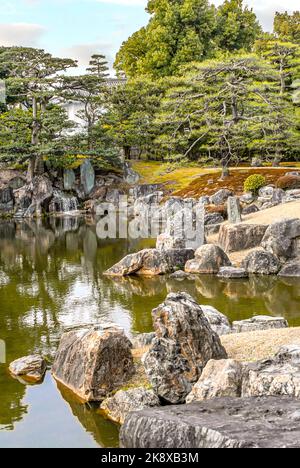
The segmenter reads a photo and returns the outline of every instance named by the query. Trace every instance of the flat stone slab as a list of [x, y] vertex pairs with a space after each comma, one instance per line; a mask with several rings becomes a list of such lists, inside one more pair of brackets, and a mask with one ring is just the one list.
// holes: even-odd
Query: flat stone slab
[[233, 322], [232, 327], [232, 333], [242, 333], [261, 330], [277, 329], [284, 328], [288, 328], [289, 325], [286, 319], [282, 317], [276, 317], [260, 315], [245, 320]]
[[287, 397], [266, 397], [264, 398], [248, 398], [244, 399], [228, 398], [215, 399], [189, 405], [171, 406], [147, 409], [142, 411], [129, 414], [120, 432], [120, 443], [123, 448], [224, 448], [300, 448], [300, 423], [299, 400]]

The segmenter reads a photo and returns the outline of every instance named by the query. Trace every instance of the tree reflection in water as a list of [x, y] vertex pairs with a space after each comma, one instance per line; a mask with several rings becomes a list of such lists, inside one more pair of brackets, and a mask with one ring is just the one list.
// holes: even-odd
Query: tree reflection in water
[[[291, 325], [300, 325], [300, 280], [281, 280], [274, 277], [252, 277], [248, 280], [223, 281], [211, 276], [200, 276], [191, 281], [176, 281], [166, 277], [144, 278], [137, 277], [116, 279], [106, 278], [102, 273], [127, 254], [155, 244], [150, 240], [98, 240], [96, 233], [96, 222], [89, 218], [57, 218], [46, 220], [0, 221], [0, 339], [6, 341], [8, 362], [25, 355], [40, 352], [52, 358], [55, 352], [59, 338], [64, 330], [87, 324], [95, 324], [104, 319], [117, 322], [129, 333], [147, 332], [152, 330], [151, 310], [164, 300], [168, 292], [183, 290], [191, 294], [199, 303], [212, 305], [228, 316], [232, 320], [238, 320], [259, 314], [284, 315]], [[25, 387], [8, 376], [6, 366], [0, 364], [0, 386], [1, 392], [0, 425], [11, 430], [31, 409], [24, 401]], [[65, 397], [75, 415], [88, 432], [92, 432], [99, 444], [110, 443], [105, 438], [109, 431], [100, 416]]]

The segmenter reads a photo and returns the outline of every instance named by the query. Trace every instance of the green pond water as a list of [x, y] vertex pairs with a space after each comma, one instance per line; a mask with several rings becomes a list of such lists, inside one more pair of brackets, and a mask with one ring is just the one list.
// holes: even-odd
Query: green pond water
[[153, 245], [152, 240], [97, 240], [95, 221], [81, 218], [54, 218], [46, 221], [0, 221], [0, 339], [6, 342], [6, 364], [0, 364], [0, 447], [114, 447], [118, 445], [118, 427], [102, 417], [94, 406], [80, 404], [64, 389], [58, 388], [49, 371], [42, 385], [26, 386], [8, 376], [7, 365], [14, 359], [37, 352], [52, 358], [58, 345], [59, 339], [63, 331], [79, 326], [98, 323], [103, 319], [118, 323], [126, 330], [129, 336], [135, 333], [152, 331], [151, 310], [164, 300], [169, 291], [187, 291], [202, 304], [213, 305], [232, 320], [243, 319], [259, 314], [286, 316], [291, 326], [300, 325], [300, 281], [258, 277], [245, 281], [222, 281], [210, 276], [199, 277], [194, 281], [180, 282], [163, 277], [148, 279], [130, 278], [118, 280], [104, 277], [102, 273], [128, 253]]

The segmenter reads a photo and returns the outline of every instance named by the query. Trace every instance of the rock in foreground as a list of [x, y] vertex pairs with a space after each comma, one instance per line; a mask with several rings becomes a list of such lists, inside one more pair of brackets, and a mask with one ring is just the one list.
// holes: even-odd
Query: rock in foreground
[[115, 265], [105, 272], [105, 275], [110, 276], [125, 276], [134, 275], [154, 276], [168, 274], [183, 268], [187, 261], [194, 256], [194, 251], [190, 249], [173, 249], [162, 251], [155, 249], [146, 249], [136, 253], [128, 255]]
[[194, 401], [199, 401], [216, 398], [225, 397], [240, 397], [242, 381], [242, 364], [231, 359], [217, 361], [213, 360], [209, 361], [202, 374], [198, 382], [194, 386], [191, 393], [188, 396], [186, 402], [191, 403]]
[[299, 399], [300, 397], [300, 346], [292, 345], [282, 347], [273, 359], [264, 360], [256, 363], [250, 364], [246, 367], [243, 377], [242, 392], [242, 397], [276, 396], [280, 395], [284, 396], [288, 396]]
[[120, 424], [123, 424], [127, 415], [131, 412], [135, 411], [139, 411], [144, 409], [153, 407], [160, 406], [160, 402], [158, 397], [154, 393], [152, 390], [147, 390], [143, 388], [135, 388], [126, 391], [120, 390], [113, 396], [103, 401], [101, 408], [111, 420]]
[[146, 372], [155, 392], [168, 403], [174, 404], [183, 402], [192, 389], [192, 384], [198, 380], [205, 366], [210, 359], [222, 359], [227, 357], [224, 349], [217, 334], [212, 330], [201, 308], [192, 297], [185, 293], [171, 293], [167, 297], [165, 302], [152, 312], [156, 337], [150, 350], [144, 357], [144, 363]]
[[104, 325], [97, 329], [73, 331], [65, 334], [62, 336], [52, 369], [53, 376], [64, 385], [70, 389], [84, 401], [100, 401], [104, 399], [107, 394], [115, 389], [119, 388], [131, 378], [134, 373], [133, 357], [131, 352], [132, 344], [125, 335], [122, 329], [112, 325]]
[[267, 398], [248, 398], [244, 399], [224, 398], [186, 405], [154, 408], [132, 413], [127, 417], [120, 434], [120, 443], [122, 448], [169, 448], [173, 449], [206, 448], [300, 448], [299, 401], [285, 397], [269, 397]]
[[9, 370], [12, 375], [16, 377], [22, 377], [30, 382], [40, 382], [43, 378], [45, 374], [47, 368], [46, 361], [39, 355], [30, 355], [32, 356], [27, 356], [16, 360], [9, 365]]

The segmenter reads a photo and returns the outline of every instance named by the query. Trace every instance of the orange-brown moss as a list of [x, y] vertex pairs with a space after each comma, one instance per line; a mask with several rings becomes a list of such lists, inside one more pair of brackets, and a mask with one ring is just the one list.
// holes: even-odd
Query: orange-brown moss
[[225, 188], [231, 190], [238, 195], [243, 193], [245, 180], [251, 175], [256, 174], [261, 174], [266, 178], [267, 184], [276, 184], [279, 178], [283, 176], [287, 173], [287, 168], [281, 168], [242, 168], [232, 170], [230, 176], [224, 180], [221, 179], [221, 172], [214, 174], [205, 174], [191, 181], [189, 185], [183, 189], [177, 191], [172, 195], [184, 197], [199, 197], [203, 195], [212, 195], [217, 191]]

